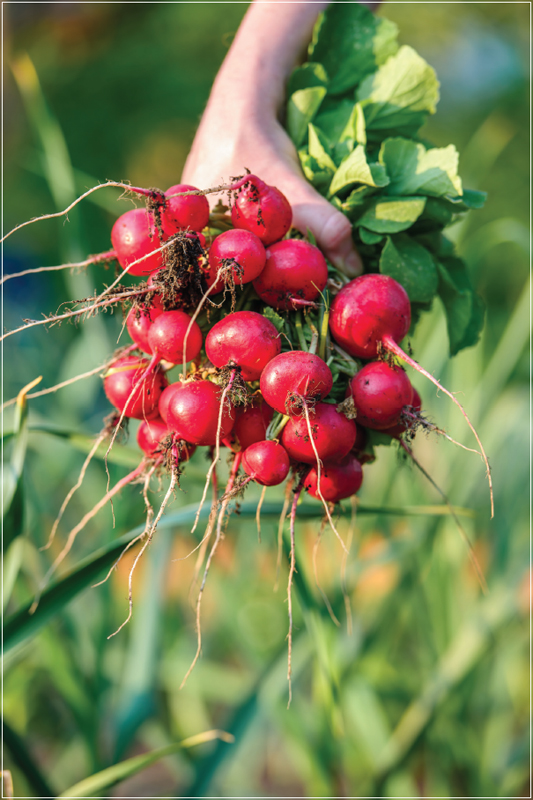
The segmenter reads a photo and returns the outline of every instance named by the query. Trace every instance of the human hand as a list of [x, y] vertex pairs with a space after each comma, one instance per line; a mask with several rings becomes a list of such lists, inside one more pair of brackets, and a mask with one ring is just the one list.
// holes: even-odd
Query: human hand
[[[306, 180], [301, 170], [296, 149], [276, 116], [283, 101], [284, 85], [301, 45], [306, 42], [317, 14], [327, 3], [317, 6], [293, 5], [270, 7], [263, 4], [252, 6], [217, 77], [182, 175], [182, 182], [205, 188], [227, 182], [230, 177], [243, 174], [246, 168], [284, 193], [293, 208], [293, 225], [305, 234], [309, 228], [327, 258], [351, 278], [362, 273], [362, 262], [353, 244], [350, 221], [317, 192]], [[262, 42], [269, 42], [266, 52], [262, 48]], [[216, 196], [210, 195], [210, 203], [216, 203]]]

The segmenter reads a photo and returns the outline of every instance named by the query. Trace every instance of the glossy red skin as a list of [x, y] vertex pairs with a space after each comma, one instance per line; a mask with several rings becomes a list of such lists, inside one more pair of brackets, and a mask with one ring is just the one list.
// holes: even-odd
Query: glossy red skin
[[272, 323], [260, 314], [252, 311], [242, 311], [227, 315], [212, 327], [206, 338], [206, 353], [211, 362], [218, 367], [226, 366], [232, 362], [242, 368], [241, 375], [245, 381], [253, 381], [259, 379], [266, 365], [281, 352], [281, 341], [278, 331]]
[[[389, 428], [383, 429], [382, 432], [387, 434], [394, 438], [399, 439], [405, 432], [414, 427], [414, 420], [412, 421], [401, 422]], [[406, 409], [415, 414], [421, 411], [422, 404], [420, 396], [416, 389], [413, 388], [413, 393], [411, 401]]]
[[150, 457], [153, 457], [160, 454], [161, 450], [156, 453], [162, 441], [166, 439], [171, 432], [164, 421], [161, 418], [157, 417], [149, 421], [143, 421], [139, 427], [137, 433], [137, 441], [138, 445], [143, 452]]
[[267, 246], [281, 239], [289, 231], [292, 221], [292, 211], [289, 201], [276, 187], [269, 186], [261, 180], [254, 177], [253, 181], [256, 191], [249, 186], [245, 186], [238, 195], [231, 213], [232, 222], [235, 228], [244, 229], [256, 234], [266, 247]]
[[171, 398], [177, 390], [181, 387], [181, 383], [174, 383], [167, 386], [163, 391], [160, 397], [158, 405], [159, 414], [163, 421], [168, 424], [168, 406]]
[[225, 285], [223, 280], [215, 281], [223, 259], [234, 259], [242, 269], [242, 274], [238, 274], [236, 270], [232, 270], [234, 279], [236, 284], [244, 284], [255, 280], [260, 274], [265, 266], [266, 258], [265, 248], [257, 235], [249, 231], [240, 229], [234, 229], [223, 232], [215, 238], [209, 251], [209, 271], [206, 276], [207, 286], [217, 283], [211, 294], [216, 294], [222, 291]]
[[184, 184], [178, 184], [169, 188], [165, 193], [169, 200], [166, 214], [168, 219], [180, 229], [187, 229], [199, 232], [208, 225], [209, 219], [209, 204], [205, 195], [191, 195], [180, 197], [170, 197], [174, 193], [197, 190], [197, 187]]
[[[153, 353], [158, 355], [159, 357], [172, 363], [181, 363], [183, 359], [183, 346], [186, 333], [191, 321], [191, 316], [180, 310], [172, 310], [161, 313], [152, 324], [148, 332], [148, 342]], [[202, 348], [203, 338], [201, 331], [197, 323], [193, 322], [187, 338], [185, 361], [188, 362], [196, 358]]]
[[289, 455], [281, 445], [273, 441], [263, 440], [250, 445], [243, 453], [242, 465], [245, 472], [261, 485], [268, 486], [278, 485], [284, 481], [288, 474], [290, 467]]
[[390, 335], [397, 343], [403, 339], [409, 330], [411, 319], [410, 303], [406, 292], [402, 286], [391, 277], [378, 274], [367, 274], [354, 279], [344, 286], [335, 297], [332, 304], [329, 324], [333, 338], [350, 355], [365, 359], [375, 358], [378, 354], [378, 347], [384, 335]]
[[[333, 405], [325, 403], [317, 403], [314, 408], [309, 410], [309, 421], [316, 450], [319, 458], [323, 461], [339, 460], [349, 453], [355, 442], [357, 431], [356, 423], [348, 418]], [[316, 465], [316, 456], [310, 438], [306, 417], [303, 415], [298, 417], [292, 417], [283, 429], [281, 440], [290, 457], [296, 461]]]
[[381, 430], [388, 428], [397, 423], [403, 408], [411, 403], [413, 388], [406, 373], [401, 367], [391, 366], [385, 362], [376, 361], [365, 365], [351, 380], [349, 386], [357, 413], [357, 422], [366, 427]]
[[302, 240], [284, 240], [268, 248], [266, 264], [260, 275], [253, 283], [255, 290], [264, 302], [277, 309], [290, 310], [295, 308], [299, 299], [307, 302], [316, 300], [325, 287], [328, 279], [328, 273], [326, 260], [318, 248], [311, 244]]
[[125, 411], [127, 417], [144, 420], [149, 420], [159, 416], [158, 405], [160, 397], [168, 382], [164, 374], [157, 368], [136, 388], [130, 400], [128, 400], [136, 382], [140, 380], [144, 374], [149, 363], [147, 359], [142, 359], [132, 356], [128, 356], [119, 359], [110, 366], [110, 370], [114, 369], [119, 370], [108, 375], [104, 378], [104, 391], [110, 402], [121, 412]]
[[[325, 501], [335, 503], [353, 495], [360, 489], [363, 478], [362, 465], [351, 453], [338, 462], [323, 463], [321, 470], [320, 485], [321, 493]], [[318, 495], [318, 476], [317, 467], [312, 467], [304, 481], [304, 486], [311, 496], [320, 499]]]
[[[160, 247], [162, 243], [154, 223], [153, 215], [143, 208], [137, 208], [126, 212], [117, 219], [111, 231], [111, 241], [120, 264], [124, 269], [131, 263], [144, 256], [149, 256], [130, 269], [128, 274], [136, 276], [145, 276], [163, 267], [163, 256], [162, 252], [149, 255], [152, 251]], [[177, 229], [168, 233], [175, 233]]]
[[234, 426], [230, 435], [225, 439], [223, 443], [235, 451], [239, 449], [244, 450], [254, 443], [265, 440], [267, 428], [272, 420], [275, 411], [265, 402], [256, 402], [244, 408], [237, 408], [235, 411], [236, 417]]
[[148, 333], [153, 321], [164, 311], [159, 297], [155, 295], [149, 308], [143, 305], [131, 308], [126, 320], [127, 329], [133, 342], [137, 344], [140, 349], [149, 354], [153, 353], [148, 341]]
[[283, 414], [290, 413], [291, 409], [291, 395], [295, 394], [307, 400], [320, 400], [328, 395], [333, 385], [332, 375], [330, 369], [320, 357], [304, 351], [290, 351], [279, 355], [270, 361], [264, 369], [260, 379], [260, 387], [262, 396], [271, 407]]
[[[172, 395], [167, 406], [167, 424], [180, 437], [191, 443], [202, 446], [211, 446], [216, 444], [218, 422], [222, 389], [206, 379], [182, 384], [176, 384], [177, 388]], [[232, 429], [235, 421], [235, 413], [233, 407], [228, 408], [226, 402], [222, 414], [220, 440], [226, 438]]]

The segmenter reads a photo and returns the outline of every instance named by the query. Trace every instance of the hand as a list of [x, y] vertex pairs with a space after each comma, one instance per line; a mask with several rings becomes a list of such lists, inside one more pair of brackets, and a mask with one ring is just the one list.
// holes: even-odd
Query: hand
[[[240, 28], [233, 45], [218, 75], [184, 169], [182, 182], [205, 188], [227, 182], [231, 176], [242, 175], [246, 168], [285, 194], [293, 209], [293, 225], [304, 233], [309, 229], [328, 259], [351, 278], [362, 273], [362, 262], [353, 244], [350, 221], [308, 184], [302, 173], [295, 147], [279, 121], [276, 113], [283, 104], [285, 80], [293, 65], [301, 45], [308, 41], [314, 19], [323, 6], [292, 5], [271, 7], [267, 4], [252, 5]], [[210, 195], [210, 203], [215, 204], [218, 197]], [[264, 52], [264, 42], [274, 42]]]

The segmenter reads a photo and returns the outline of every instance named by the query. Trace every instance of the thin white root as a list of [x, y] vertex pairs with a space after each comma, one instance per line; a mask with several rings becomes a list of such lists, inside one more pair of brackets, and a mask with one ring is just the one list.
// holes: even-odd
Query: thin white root
[[189, 335], [192, 328], [207, 299], [212, 292], [223, 273], [224, 269], [221, 267], [217, 273], [215, 282], [208, 288], [201, 298], [195, 311], [191, 318], [186, 331], [183, 343], [182, 358], [182, 373], [185, 378], [186, 374], [186, 349]]
[[111, 634], [106, 638], [110, 639], [119, 633], [131, 619], [133, 610], [133, 589], [132, 591], [133, 576], [137, 565], [152, 540], [158, 524], [171, 497], [177, 482], [178, 474], [176, 469], [172, 469], [170, 485], [156, 517], [147, 534], [146, 540], [136, 557], [130, 571], [128, 581], [128, 604], [129, 608], [127, 617], [119, 627]]
[[147, 510], [147, 516], [144, 530], [127, 544], [117, 559], [109, 570], [105, 578], [95, 584], [90, 588], [96, 588], [107, 582], [107, 581], [122, 559], [131, 548], [146, 535], [147, 531], [151, 524], [153, 517], [153, 508], [149, 500], [147, 492], [152, 477], [160, 462], [155, 462], [145, 478], [143, 489], [143, 497], [145, 501], [145, 506]]
[[146, 463], [144, 458], [137, 468], [116, 483], [114, 487], [104, 495], [104, 496], [82, 519], [70, 532], [64, 547], [48, 570], [39, 586], [33, 603], [30, 609], [30, 613], [34, 613], [38, 605], [43, 591], [46, 587], [50, 578], [71, 549], [77, 535], [105, 504], [125, 486], [133, 481], [143, 472]]
[[388, 335], [383, 338], [383, 343], [386, 349], [408, 364], [414, 369], [422, 374], [432, 382], [436, 387], [444, 392], [452, 401], [458, 407], [475, 437], [479, 447], [481, 456], [485, 466], [489, 487], [490, 496], [491, 518], [494, 518], [494, 498], [492, 478], [489, 462], [479, 436], [462, 405], [457, 399], [454, 394], [445, 387], [432, 375], [413, 359], [405, 353], [402, 348]]
[[128, 299], [146, 294], [150, 290], [146, 289], [141, 290], [135, 289], [135, 290], [123, 292], [103, 301], [98, 298], [91, 304], [78, 309], [69, 311], [62, 314], [44, 318], [40, 320], [30, 320], [24, 325], [5, 333], [0, 337], [0, 342], [18, 333], [37, 326], [48, 325], [52, 325], [65, 320], [86, 315], [88, 319], [94, 311], [113, 305], [123, 300]]
[[95, 441], [82, 466], [77, 482], [70, 490], [64, 500], [54, 523], [47, 543], [40, 549], [45, 550], [49, 548], [54, 540], [58, 526], [69, 502], [77, 490], [81, 487], [88, 467], [99, 446], [103, 442], [107, 435], [107, 431], [102, 431], [98, 436]]
[[263, 486], [260, 498], [258, 504], [256, 514], [256, 522], [258, 534], [258, 540], [261, 544], [261, 518], [260, 518], [262, 506], [264, 501], [267, 486]]
[[289, 628], [287, 636], [288, 644], [288, 658], [287, 677], [289, 694], [287, 708], [289, 708], [292, 700], [292, 647], [293, 625], [292, 594], [292, 585], [294, 574], [296, 570], [295, 557], [295, 530], [296, 510], [302, 487], [300, 487], [296, 492], [293, 499], [290, 518], [290, 564], [287, 588], [287, 596], [288, 610]]
[[[19, 230], [27, 226], [36, 222], [65, 216], [77, 205], [88, 196], [100, 189], [112, 187], [124, 189], [127, 192], [140, 193], [136, 191], [137, 187], [133, 187], [129, 184], [123, 182], [109, 181], [93, 187], [92, 187], [81, 195], [62, 211], [52, 213], [39, 216], [26, 221], [20, 224], [11, 230], [0, 239], [0, 243], [4, 241], [13, 234]], [[231, 186], [221, 185], [205, 190], [191, 190], [170, 195], [168, 197], [195, 195], [205, 195], [225, 191], [231, 189]], [[148, 194], [148, 190], [143, 190], [141, 194]]]
[[317, 493], [324, 507], [330, 526], [340, 543], [345, 553], [348, 553], [346, 546], [333, 521], [329, 507], [322, 494], [320, 485], [321, 481], [321, 473], [322, 463], [318, 455], [315, 442], [312, 433], [307, 404], [304, 402], [303, 406], [306, 419], [307, 427], [310, 440], [317, 463]]
[[221, 397], [218, 417], [216, 438], [215, 453], [214, 457], [207, 474], [202, 496], [196, 515], [193, 527], [190, 534], [194, 533], [199, 521], [201, 511], [206, 499], [208, 488], [211, 481], [211, 477], [219, 459], [220, 453], [220, 437], [222, 425], [222, 419], [225, 401], [228, 393], [233, 383], [236, 374], [233, 370], [232, 376], [223, 392]]
[[11, 279], [23, 277], [32, 274], [70, 269], [81, 269], [93, 264], [99, 263], [116, 259], [116, 254], [113, 250], [108, 252], [89, 257], [83, 261], [54, 266], [42, 267], [35, 268], [5, 275], [0, 279], [0, 285]]
[[[52, 387], [35, 392], [27, 395], [27, 399], [34, 399], [57, 391], [80, 380], [90, 377], [102, 372], [104, 367], [100, 365], [91, 370], [64, 381]], [[0, 408], [3, 410], [10, 406], [15, 404], [18, 398], [12, 398], [4, 403]]]
[[227, 504], [227, 500], [222, 506], [218, 515], [217, 532], [215, 539], [207, 560], [202, 581], [197, 598], [196, 611], [196, 619], [197, 649], [194, 658], [181, 683], [180, 690], [184, 687], [200, 656], [202, 644], [201, 623], [201, 606], [202, 598], [207, 578], [213, 558], [223, 535], [222, 523]]
[[277, 592], [279, 587], [280, 574], [283, 551], [283, 530], [290, 502], [291, 493], [294, 482], [294, 476], [291, 476], [286, 485], [284, 501], [278, 525], [277, 545], [276, 577], [274, 587], [274, 591]]

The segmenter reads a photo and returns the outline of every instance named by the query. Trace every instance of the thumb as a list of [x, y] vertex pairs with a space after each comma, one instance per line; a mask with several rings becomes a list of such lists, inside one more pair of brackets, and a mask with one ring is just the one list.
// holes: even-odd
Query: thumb
[[304, 233], [309, 229], [315, 237], [318, 245], [331, 263], [351, 278], [361, 274], [364, 266], [352, 240], [352, 225], [346, 216], [320, 195], [308, 184], [301, 180], [297, 184], [293, 184], [290, 191], [287, 195], [293, 209], [293, 225]]

